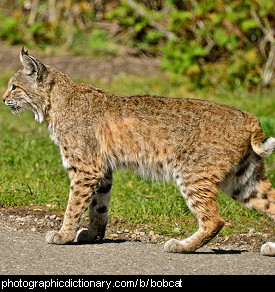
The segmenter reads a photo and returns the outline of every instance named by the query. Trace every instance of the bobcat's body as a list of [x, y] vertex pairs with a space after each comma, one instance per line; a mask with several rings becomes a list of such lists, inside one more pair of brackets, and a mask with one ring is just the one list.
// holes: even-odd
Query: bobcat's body
[[[60, 148], [64, 167], [68, 170], [71, 181], [70, 195], [63, 225], [60, 231], [50, 231], [45, 238], [50, 243], [63, 244], [74, 240], [85, 210], [90, 206], [90, 225], [88, 230], [82, 230], [78, 235], [78, 241], [98, 241], [103, 239], [108, 218], [108, 210], [113, 170], [118, 167], [129, 167], [144, 175], [175, 181], [192, 212], [198, 217], [199, 229], [193, 236], [181, 241], [172, 239], [165, 244], [165, 250], [172, 252], [192, 252], [213, 238], [225, 224], [219, 214], [216, 197], [219, 188], [233, 198], [238, 200], [249, 207], [265, 213], [275, 219], [275, 191], [264, 173], [263, 157], [272, 154], [275, 148], [275, 138], [265, 139], [258, 118], [244, 111], [206, 101], [191, 99], [177, 99], [147, 96], [133, 96], [129, 97], [106, 93], [93, 87], [73, 82], [69, 77], [50, 66], [45, 65], [22, 50], [21, 55], [23, 70], [18, 71], [10, 80], [9, 87], [4, 96], [5, 103], [11, 107], [15, 113], [25, 109], [31, 109], [36, 119], [47, 124], [52, 139]], [[275, 255], [275, 248], [269, 243], [263, 246], [263, 253]]]

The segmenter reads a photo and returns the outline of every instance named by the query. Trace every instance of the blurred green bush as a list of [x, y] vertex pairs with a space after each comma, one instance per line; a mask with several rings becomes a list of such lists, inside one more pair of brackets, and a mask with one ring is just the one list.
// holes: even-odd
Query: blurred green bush
[[168, 0], [101, 0], [95, 1], [81, 0], [77, 1], [69, 0], [60, 1], [54, 0], [39, 1], [9, 0], [3, 0], [0, 8], [0, 39], [7, 41], [13, 45], [24, 44], [30, 47], [37, 46], [43, 49], [49, 46], [65, 48], [77, 54], [90, 54], [103, 56], [107, 54], [119, 54], [121, 48], [128, 48], [130, 53], [161, 56], [163, 69], [188, 76], [198, 87], [225, 84], [233, 88], [241, 85], [249, 88], [271, 84], [275, 63], [275, 19], [274, 2], [269, 0], [194, 0], [190, 1]]

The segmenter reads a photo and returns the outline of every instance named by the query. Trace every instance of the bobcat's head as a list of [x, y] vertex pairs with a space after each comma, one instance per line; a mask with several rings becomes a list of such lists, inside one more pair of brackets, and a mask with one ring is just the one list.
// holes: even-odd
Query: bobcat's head
[[3, 102], [12, 109], [13, 114], [17, 114], [25, 110], [30, 110], [34, 113], [34, 117], [37, 121], [42, 122], [44, 118], [45, 109], [46, 109], [48, 101], [47, 99], [48, 93], [47, 95], [49, 84], [48, 72], [49, 67], [43, 64], [38, 60], [28, 55], [28, 51], [24, 51], [24, 46], [20, 53], [20, 60], [23, 66], [23, 69], [18, 70], [13, 77], [11, 77], [8, 84], [8, 88], [3, 96]]

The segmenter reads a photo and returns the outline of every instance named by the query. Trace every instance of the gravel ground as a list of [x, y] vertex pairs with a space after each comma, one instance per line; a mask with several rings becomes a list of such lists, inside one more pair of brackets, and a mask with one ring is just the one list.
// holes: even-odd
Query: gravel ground
[[115, 240], [106, 239], [100, 244], [79, 244], [75, 243], [61, 246], [47, 244], [44, 239], [44, 235], [37, 232], [7, 230], [1, 227], [0, 232], [1, 257], [0, 266], [0, 275], [64, 275], [230, 275], [274, 275], [275, 271], [274, 266], [275, 258], [262, 256], [259, 252], [254, 252], [243, 250], [213, 250], [209, 248], [202, 248], [193, 254], [176, 254], [166, 253], [163, 248], [163, 244], [158, 243], [154, 244], [137, 241], [115, 239]]
[[[9, 230], [25, 232], [41, 233], [45, 234], [46, 232], [54, 229], [59, 230], [62, 225], [63, 214], [58, 211], [51, 211], [52, 206], [48, 205], [47, 207], [35, 206], [27, 207], [29, 206], [12, 207], [0, 208], [0, 225]], [[264, 233], [260, 232], [254, 232], [252, 227], [249, 233], [237, 233], [225, 237], [219, 236], [206, 246], [219, 250], [244, 250], [248, 251], [259, 252], [261, 246], [265, 241], [274, 241], [274, 234], [268, 230]], [[169, 237], [158, 234], [153, 230], [145, 231], [145, 228], [141, 225], [136, 226], [124, 224], [118, 224], [117, 228], [113, 227], [116, 225], [113, 222], [107, 226], [105, 238], [113, 240], [117, 240], [138, 241], [146, 243], [162, 243], [169, 239]], [[83, 228], [88, 228], [88, 220], [83, 222]]]
[[[142, 226], [126, 226], [119, 229], [108, 226], [105, 239], [99, 244], [84, 244], [74, 243], [60, 246], [47, 244], [45, 240], [45, 232], [54, 229], [59, 229], [62, 223], [62, 214], [57, 211], [50, 211], [48, 207], [33, 207], [0, 208], [0, 244], [1, 248], [0, 259], [0, 275], [275, 275], [275, 258], [262, 256], [259, 251], [259, 247], [262, 242], [256, 233], [238, 234], [225, 238], [221, 237], [206, 247], [200, 249], [192, 254], [173, 254], [165, 252], [163, 248], [163, 242], [166, 238], [157, 234], [152, 230], [147, 233], [143, 231]], [[266, 234], [267, 238], [271, 235]]]

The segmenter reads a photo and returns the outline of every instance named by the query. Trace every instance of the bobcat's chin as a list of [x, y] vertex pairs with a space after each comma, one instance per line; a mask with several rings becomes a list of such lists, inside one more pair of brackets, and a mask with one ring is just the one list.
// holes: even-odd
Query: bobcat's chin
[[8, 101], [5, 101], [5, 105], [7, 105], [11, 110], [13, 114], [18, 114], [19, 112], [20, 110], [21, 112], [21, 107], [17, 104], [18, 103], [10, 100], [6, 100]]
[[12, 113], [16, 115], [17, 115], [24, 111], [24, 108], [20, 107], [15, 107], [11, 108]]

